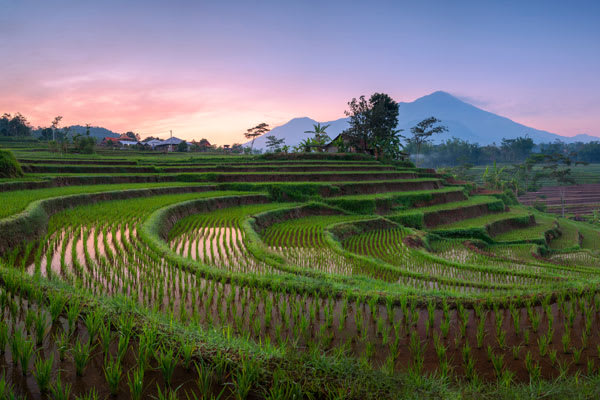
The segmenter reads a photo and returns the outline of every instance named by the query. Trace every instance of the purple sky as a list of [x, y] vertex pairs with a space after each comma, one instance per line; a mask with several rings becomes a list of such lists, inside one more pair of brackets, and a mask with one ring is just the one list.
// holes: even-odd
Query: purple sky
[[219, 144], [243, 141], [242, 133], [249, 127], [263, 121], [275, 126], [294, 117], [307, 116], [320, 120], [340, 119], [349, 99], [377, 91], [387, 92], [398, 101], [410, 101], [437, 90], [445, 90], [473, 104], [533, 127], [569, 136], [582, 133], [600, 136], [600, 2], [568, 1], [369, 1], [354, 5], [352, 1], [245, 1], [241, 2], [161, 1], [60, 1], [0, 0], [0, 112], [22, 112], [35, 125], [47, 125], [55, 115], [63, 115], [65, 124], [90, 123], [118, 131], [133, 130], [144, 134], [165, 135], [171, 128], [178, 137], [190, 139], [204, 137]]

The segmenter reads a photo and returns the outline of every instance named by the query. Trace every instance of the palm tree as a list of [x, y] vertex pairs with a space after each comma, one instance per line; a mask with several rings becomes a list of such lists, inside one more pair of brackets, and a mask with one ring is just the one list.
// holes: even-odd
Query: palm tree
[[305, 131], [304, 133], [314, 134], [314, 138], [310, 140], [314, 145], [320, 146], [324, 145], [332, 139], [327, 135], [326, 130], [330, 125], [328, 124], [323, 126], [319, 123], [316, 124], [313, 124], [313, 130]]
[[329, 138], [326, 132], [326, 129], [331, 125], [329, 124], [321, 126], [321, 125], [322, 124], [318, 123], [317, 124], [313, 124], [313, 130], [305, 131], [304, 133], [314, 134], [317, 141], [322, 142], [329, 140]]
[[503, 179], [503, 174], [507, 167], [498, 168], [495, 160], [493, 164], [493, 169], [491, 169], [487, 166], [483, 174], [482, 180], [490, 189], [495, 190], [503, 190], [508, 182]]

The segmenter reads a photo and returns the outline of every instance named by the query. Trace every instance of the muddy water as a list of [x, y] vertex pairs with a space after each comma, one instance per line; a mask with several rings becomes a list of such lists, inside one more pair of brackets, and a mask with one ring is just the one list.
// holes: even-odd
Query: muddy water
[[243, 240], [243, 233], [239, 228], [229, 227], [202, 227], [198, 229], [179, 236], [172, 239], [169, 244], [174, 251], [185, 257], [213, 266], [223, 269], [249, 273], [278, 273], [280, 272], [265, 263], [255, 260], [246, 250]]

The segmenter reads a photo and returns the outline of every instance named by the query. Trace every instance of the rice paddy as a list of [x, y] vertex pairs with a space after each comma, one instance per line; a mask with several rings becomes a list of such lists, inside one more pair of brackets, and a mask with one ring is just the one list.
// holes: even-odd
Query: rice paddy
[[[3, 186], [0, 220], [0, 311], [3, 317], [0, 326], [0, 388], [3, 398], [278, 398], [396, 398], [414, 390], [441, 398], [451, 392], [493, 393], [494, 388], [539, 384], [559, 379], [592, 382], [600, 371], [600, 232], [591, 225], [544, 214], [524, 206], [506, 204], [494, 196], [471, 196], [466, 187], [445, 185], [443, 176], [414, 168], [359, 160], [268, 160], [246, 157], [221, 158], [120, 160], [122, 167], [161, 168], [156, 177], [194, 169], [203, 182], [106, 183], [47, 188], [48, 181], [81, 168], [80, 158], [53, 160], [48, 154], [28, 155], [28, 165], [61, 170], [41, 181], [25, 181], [30, 187]], [[85, 167], [111, 178], [114, 166], [90, 159]], [[176, 166], [177, 172], [166, 171], [166, 162]], [[245, 172], [209, 172], [239, 169]]]

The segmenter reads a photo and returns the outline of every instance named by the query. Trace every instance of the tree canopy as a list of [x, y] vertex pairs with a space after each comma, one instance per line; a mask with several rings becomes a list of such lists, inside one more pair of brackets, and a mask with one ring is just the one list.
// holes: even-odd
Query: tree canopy
[[251, 139], [252, 140], [251, 145], [251, 150], [253, 149], [254, 139], [255, 141], [256, 137], [260, 136], [270, 131], [269, 125], [263, 122], [259, 124], [254, 127], [247, 129], [247, 130], [244, 134], [247, 139]]
[[384, 93], [375, 93], [367, 100], [364, 96], [360, 96], [358, 99], [354, 98], [348, 103], [349, 109], [345, 113], [350, 119], [350, 127], [343, 132], [343, 136], [347, 138], [350, 146], [363, 153], [371, 153], [378, 157], [390, 158], [394, 159], [399, 157], [401, 146], [401, 131], [396, 129], [398, 121], [398, 103], [393, 100], [390, 96]]
[[30, 136], [32, 132], [32, 129], [29, 123], [25, 117], [19, 113], [13, 115], [6, 113], [0, 117], [0, 136], [11, 137], [17, 137]]
[[281, 152], [283, 146], [286, 140], [282, 138], [280, 139], [272, 135], [266, 137], [266, 145], [270, 152]]
[[432, 116], [423, 120], [413, 127], [411, 128], [411, 132], [412, 136], [407, 140], [411, 143], [415, 145], [417, 152], [417, 162], [419, 161], [419, 157], [421, 152], [421, 146], [425, 143], [430, 143], [432, 135], [448, 131], [447, 127], [442, 125], [438, 125], [441, 121], [436, 118]]

